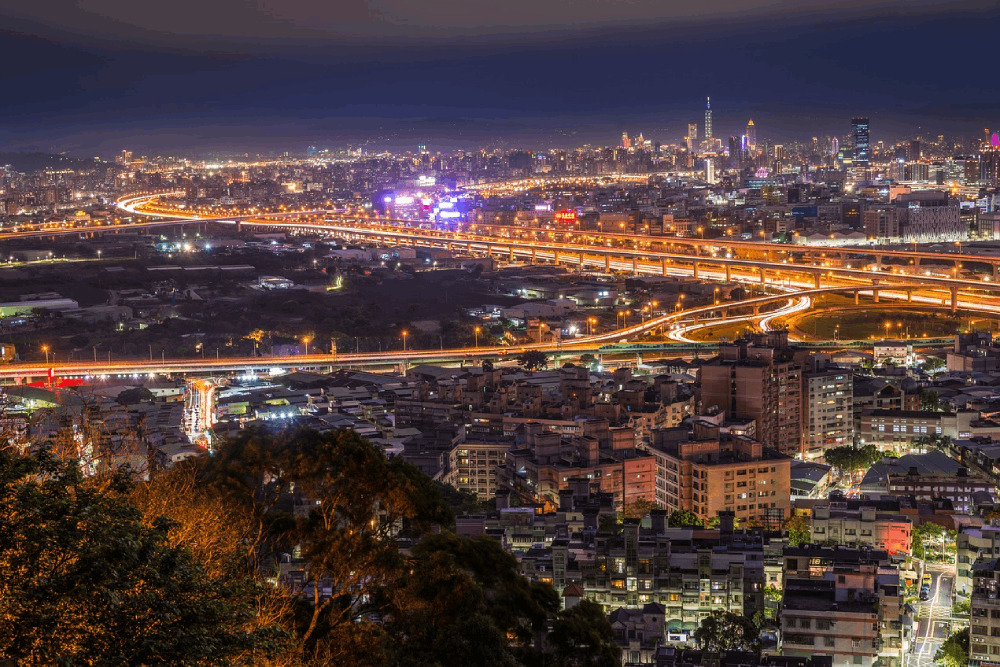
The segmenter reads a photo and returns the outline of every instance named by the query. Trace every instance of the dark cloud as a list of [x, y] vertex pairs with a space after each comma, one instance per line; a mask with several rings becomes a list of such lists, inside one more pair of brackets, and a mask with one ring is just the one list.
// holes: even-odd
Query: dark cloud
[[[0, 35], [0, 82], [6, 93], [0, 112], [0, 146], [112, 152], [124, 144], [146, 151], [278, 148], [315, 143], [326, 145], [371, 139], [383, 145], [462, 145], [525, 141], [537, 146], [613, 141], [623, 128], [665, 141], [679, 140], [687, 122], [699, 119], [705, 95], [713, 96], [718, 132], [734, 133], [753, 115], [763, 136], [781, 139], [845, 131], [845, 119], [858, 112], [873, 115], [873, 133], [928, 122], [941, 131], [964, 131], [1000, 118], [1000, 92], [993, 85], [992, 44], [1000, 10], [932, 14], [926, 3], [907, 3], [908, 13], [895, 13], [899, 6], [846, 3], [849, 10], [822, 12], [822, 5], [749, 2], [707, 3], [704, 21], [687, 16], [689, 4], [574, 0], [561, 26], [549, 26], [560, 4], [552, 2], [461, 3], [282, 1], [278, 12], [265, 3], [236, 0], [179, 0], [163, 6], [113, 0], [79, 0], [51, 12], [22, 7]], [[623, 28], [643, 16], [656, 16], [657, 22]], [[433, 29], [434, 39], [418, 39], [420, 31]], [[353, 34], [333, 37], [350, 23]], [[509, 26], [526, 26], [514, 39]]]

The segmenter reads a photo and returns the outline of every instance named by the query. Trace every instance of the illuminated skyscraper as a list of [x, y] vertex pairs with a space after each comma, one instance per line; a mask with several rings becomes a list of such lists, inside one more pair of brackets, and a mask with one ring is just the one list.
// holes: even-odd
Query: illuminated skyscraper
[[840, 150], [840, 146], [838, 137], [833, 137], [831, 141], [830, 156], [836, 157]]
[[693, 151], [695, 143], [697, 139], [697, 123], [689, 123], [688, 126], [688, 133], [686, 137], [686, 146], [688, 151]]
[[852, 119], [852, 129], [854, 148], [853, 164], [858, 167], [867, 168], [869, 164], [870, 154], [870, 144], [869, 121], [868, 117], [856, 117]]
[[623, 132], [622, 137], [622, 147], [627, 149], [631, 147], [631, 142], [627, 132]]
[[756, 130], [753, 120], [751, 118], [748, 122], [746, 132], [746, 148], [752, 152], [756, 150], [757, 143]]
[[712, 119], [712, 112], [710, 102], [710, 97], [708, 97], [706, 106], [704, 126], [704, 136], [706, 140], [711, 140], [713, 136]]

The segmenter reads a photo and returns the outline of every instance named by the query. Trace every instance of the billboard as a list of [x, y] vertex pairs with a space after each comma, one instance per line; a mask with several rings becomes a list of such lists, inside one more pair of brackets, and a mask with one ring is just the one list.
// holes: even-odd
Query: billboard
[[575, 210], [559, 210], [554, 215], [554, 220], [556, 224], [563, 225], [575, 225], [577, 221], [577, 214]]

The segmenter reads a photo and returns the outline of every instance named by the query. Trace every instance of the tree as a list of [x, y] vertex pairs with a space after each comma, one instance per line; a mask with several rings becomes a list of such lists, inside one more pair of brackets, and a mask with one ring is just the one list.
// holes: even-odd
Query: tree
[[134, 387], [121, 391], [116, 398], [116, 402], [122, 405], [132, 405], [145, 402], [152, 402], [155, 398], [151, 391], [145, 387]]
[[955, 532], [946, 529], [941, 525], [925, 521], [914, 528], [911, 534], [913, 556], [920, 559], [924, 559], [928, 557], [927, 546], [932, 543], [940, 543], [946, 550], [949, 542], [953, 542], [955, 538]]
[[253, 536], [246, 541], [249, 556], [263, 568], [274, 568], [282, 554], [297, 552], [304, 564], [298, 577], [280, 581], [279, 589], [292, 607], [290, 623], [300, 655], [317, 663], [356, 664], [359, 655], [378, 663], [376, 650], [355, 650], [362, 646], [381, 646], [385, 638], [381, 609], [373, 605], [391, 590], [407, 567], [397, 539], [401, 537], [421, 538], [434, 526], [449, 526], [454, 518], [431, 479], [401, 459], [386, 459], [382, 451], [349, 430], [322, 434], [304, 428], [275, 434], [256, 428], [225, 445], [205, 464], [200, 476], [211, 489], [245, 510], [253, 525]]
[[787, 531], [789, 543], [792, 547], [811, 542], [811, 524], [809, 518], [802, 515], [792, 515], [783, 523], [783, 530]]
[[676, 510], [668, 516], [668, 525], [671, 527], [689, 527], [704, 528], [704, 523], [700, 517], [689, 511], [685, 510]]
[[171, 522], [161, 518], [146, 524], [140, 511], [125, 498], [131, 484], [120, 475], [106, 485], [91, 485], [75, 462], [59, 462], [44, 452], [27, 458], [0, 451], [0, 593], [0, 662], [43, 664], [137, 664], [228, 665], [254, 653], [262, 657], [278, 651], [283, 634], [278, 627], [252, 627], [258, 584], [242, 576], [209, 577], [187, 549], [167, 544]]
[[633, 502], [625, 504], [623, 513], [625, 518], [636, 519], [641, 519], [648, 515], [653, 510], [659, 508], [656, 502], [641, 498]]
[[749, 651], [759, 653], [761, 646], [759, 629], [753, 621], [745, 616], [725, 611], [716, 611], [701, 621], [699, 628], [695, 630], [694, 637], [700, 649], [716, 652], [732, 650]]
[[922, 450], [937, 449], [942, 451], [946, 451], [951, 448], [953, 442], [951, 436], [936, 434], [921, 436], [913, 441], [914, 447]]
[[[560, 603], [556, 591], [548, 584], [530, 581], [519, 574], [517, 560], [492, 538], [467, 539], [447, 532], [426, 537], [413, 547], [399, 582], [389, 589], [385, 610], [388, 664], [470, 664], [511, 665], [535, 651], [532, 642], [558, 611]], [[611, 626], [603, 619], [608, 631]]]
[[941, 409], [939, 394], [933, 390], [927, 389], [921, 390], [919, 395], [920, 405], [920, 409], [924, 411], [940, 411]]
[[875, 445], [867, 445], [860, 448], [849, 446], [836, 447], [825, 450], [824, 457], [826, 463], [838, 469], [843, 473], [852, 474], [860, 470], [869, 468], [882, 459], [883, 454]]
[[596, 357], [593, 354], [587, 353], [580, 355], [580, 363], [584, 366], [591, 369], [596, 361]]
[[527, 350], [517, 357], [517, 361], [520, 366], [530, 371], [546, 368], [548, 363], [547, 355], [543, 352], [538, 350]]
[[944, 369], [946, 365], [945, 361], [939, 357], [930, 356], [925, 358], [922, 368], [926, 372], [932, 374], [936, 373]]
[[970, 628], [967, 626], [949, 636], [942, 644], [934, 656], [935, 663], [943, 665], [946, 667], [965, 667], [969, 659], [970, 637]]
[[600, 605], [584, 598], [571, 608], [561, 612], [553, 623], [550, 639], [560, 665], [579, 667], [587, 666], [598, 667], [616, 667], [621, 664], [620, 650], [615, 641], [614, 631]]

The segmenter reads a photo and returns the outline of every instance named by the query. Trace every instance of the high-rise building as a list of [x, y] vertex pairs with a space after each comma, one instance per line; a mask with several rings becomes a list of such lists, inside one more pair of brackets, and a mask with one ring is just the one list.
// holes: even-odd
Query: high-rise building
[[631, 141], [629, 137], [627, 132], [622, 132], [622, 147], [627, 149], [631, 147]]
[[712, 113], [710, 102], [710, 97], [707, 98], [704, 126], [704, 136], [706, 140], [710, 140], [713, 138]]
[[840, 151], [840, 143], [838, 137], [833, 137], [831, 141], [830, 150], [830, 156], [836, 157]]
[[756, 151], [757, 141], [756, 128], [752, 119], [751, 118], [748, 122], [746, 131], [747, 149], [751, 151]]
[[756, 438], [766, 445], [792, 456], [800, 455], [802, 450], [801, 426], [802, 392], [801, 369], [787, 345], [787, 332], [776, 332], [769, 334], [756, 334], [744, 339], [720, 346], [719, 356], [701, 366], [699, 373], [703, 411], [715, 407], [724, 411], [727, 417], [754, 420]]
[[821, 458], [827, 448], [853, 445], [853, 374], [848, 370], [830, 365], [825, 357], [816, 355], [807, 361], [807, 368], [802, 375], [802, 420], [803, 458]]
[[854, 117], [852, 121], [853, 148], [854, 148], [853, 162], [854, 166], [868, 168], [870, 157], [870, 142], [869, 119], [866, 117]]
[[898, 212], [895, 206], [879, 206], [866, 209], [862, 215], [865, 233], [868, 237], [881, 241], [896, 241], [900, 237]]
[[710, 184], [714, 184], [716, 181], [715, 171], [715, 167], [713, 159], [709, 157], [705, 161], [705, 181]]

